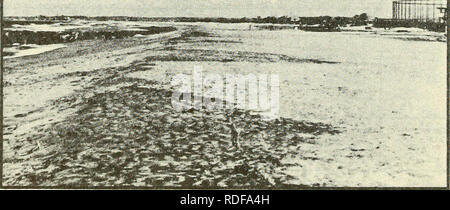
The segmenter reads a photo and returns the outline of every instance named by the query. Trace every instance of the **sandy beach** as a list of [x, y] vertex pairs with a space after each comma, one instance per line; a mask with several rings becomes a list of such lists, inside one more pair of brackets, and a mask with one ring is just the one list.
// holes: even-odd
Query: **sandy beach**
[[[89, 40], [64, 43], [65, 47], [29, 56], [4, 59], [4, 97], [3, 186], [138, 186], [160, 188], [237, 188], [241, 189], [298, 188], [303, 186], [340, 187], [445, 187], [447, 183], [446, 139], [447, 93], [446, 43], [434, 40], [412, 39], [386, 33], [348, 32], [333, 33], [292, 30], [251, 30], [244, 24], [195, 23], [191, 24], [174, 24], [178, 31], [112, 40]], [[266, 122], [257, 114], [247, 110], [219, 111], [191, 110], [179, 113], [171, 107], [172, 79], [178, 73], [190, 74], [196, 66], [202, 66], [204, 73], [227, 74], [278, 74], [280, 79], [280, 119]], [[242, 148], [229, 147], [232, 136], [230, 119], [240, 131]]]

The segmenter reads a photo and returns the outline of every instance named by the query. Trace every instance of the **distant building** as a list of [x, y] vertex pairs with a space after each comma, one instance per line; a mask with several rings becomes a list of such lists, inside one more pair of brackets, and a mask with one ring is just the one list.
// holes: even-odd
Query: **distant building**
[[447, 0], [397, 0], [393, 2], [393, 19], [398, 20], [408, 20], [422, 22], [442, 22], [446, 20], [447, 8]]

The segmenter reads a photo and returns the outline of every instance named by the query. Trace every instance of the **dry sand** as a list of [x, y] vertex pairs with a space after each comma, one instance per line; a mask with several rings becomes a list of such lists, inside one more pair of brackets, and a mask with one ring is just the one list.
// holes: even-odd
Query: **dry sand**
[[[228, 24], [195, 24], [195, 27], [181, 26], [179, 31], [150, 37], [108, 41], [87, 41], [71, 43], [64, 48], [38, 55], [5, 60], [4, 111], [5, 115], [3, 184], [7, 186], [113, 186], [141, 186], [178, 188], [296, 188], [301, 186], [378, 187], [446, 187], [446, 44], [439, 42], [407, 41], [373, 34], [357, 33], [314, 33], [295, 31], [249, 31], [245, 27], [233, 28]], [[275, 73], [280, 75], [281, 102], [281, 119], [274, 122], [261, 121], [258, 116], [244, 110], [233, 112], [209, 112], [194, 110], [184, 113], [176, 113], [170, 106], [170, 79], [179, 72], [190, 73], [196, 65], [202, 65], [205, 73]], [[240, 150], [229, 146], [231, 127], [225, 123], [231, 118], [242, 132], [243, 145]]]

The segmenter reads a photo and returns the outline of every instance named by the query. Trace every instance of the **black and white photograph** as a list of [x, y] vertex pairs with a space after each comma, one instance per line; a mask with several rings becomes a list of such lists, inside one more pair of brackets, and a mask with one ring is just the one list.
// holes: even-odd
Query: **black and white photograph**
[[[97, 0], [2, 0], [1, 38], [2, 94], [1, 189], [127, 189], [174, 190], [266, 190], [419, 188], [448, 189], [448, 59], [447, 54], [448, 8], [447, 0]], [[185, 197], [184, 203], [189, 204], [191, 197]], [[261, 195], [257, 202], [269, 199]], [[206, 199], [204, 204], [213, 204]]]

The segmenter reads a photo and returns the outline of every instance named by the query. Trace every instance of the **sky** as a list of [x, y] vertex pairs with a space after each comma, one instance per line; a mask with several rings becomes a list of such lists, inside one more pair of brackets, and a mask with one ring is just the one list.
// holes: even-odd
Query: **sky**
[[154, 17], [234, 17], [281, 16], [285, 15], [294, 17], [301, 16], [319, 16], [323, 15], [336, 16], [352, 16], [366, 12], [372, 17], [392, 17], [392, 0], [4, 0], [4, 15], [7, 16], [68, 15], [101, 16], [131, 16]]

